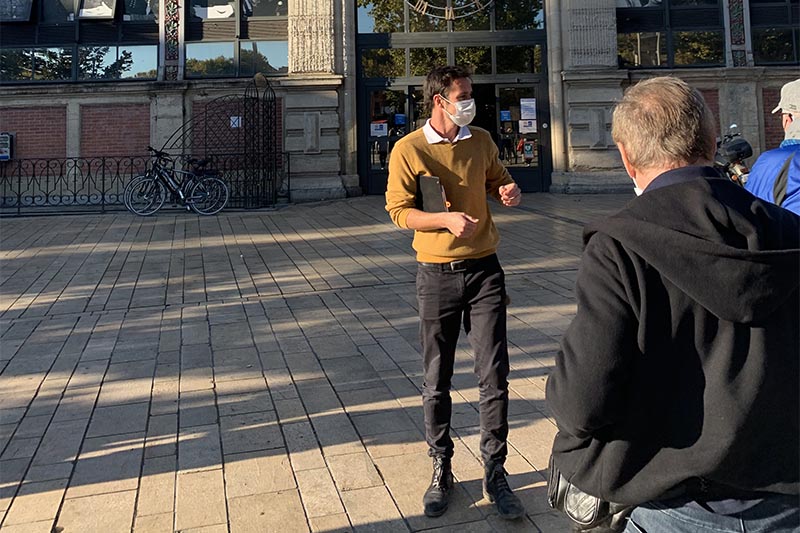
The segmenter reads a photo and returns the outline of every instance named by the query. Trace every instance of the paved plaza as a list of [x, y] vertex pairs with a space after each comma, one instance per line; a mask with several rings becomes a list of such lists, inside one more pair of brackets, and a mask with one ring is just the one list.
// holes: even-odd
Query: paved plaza
[[462, 335], [453, 382], [456, 491], [446, 515], [434, 519], [423, 516], [421, 497], [430, 480], [431, 464], [424, 441], [412, 233], [394, 228], [384, 210], [382, 197], [366, 197], [201, 218], [182, 212], [166, 212], [150, 218], [119, 214], [16, 218], [0, 220], [0, 531], [4, 533], [211, 533], [419, 531], [474, 533], [498, 531], [565, 532], [565, 521], [546, 506], [546, 480], [549, 449], [556, 429], [544, 400], [544, 385], [562, 334], [575, 312], [574, 286], [584, 224], [617, 210], [634, 195], [538, 195], [525, 195], [521, 208], [492, 207], [502, 240], [499, 252], [510, 294], [509, 337], [511, 376], [509, 481], [528, 509], [524, 520], [505, 523], [482, 496], [477, 384], [468, 342]]

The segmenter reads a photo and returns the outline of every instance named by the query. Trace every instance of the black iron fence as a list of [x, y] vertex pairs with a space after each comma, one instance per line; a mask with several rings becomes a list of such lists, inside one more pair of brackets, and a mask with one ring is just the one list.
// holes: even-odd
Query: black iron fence
[[[115, 211], [125, 209], [122, 196], [125, 185], [133, 178], [149, 171], [153, 160], [148, 156], [124, 156], [119, 157], [66, 158], [54, 159], [22, 159], [0, 162], [0, 215], [21, 215]], [[209, 163], [206, 168], [217, 173], [230, 187], [230, 198], [227, 208], [249, 209], [274, 206], [282, 197], [288, 200], [290, 168], [290, 158], [287, 152], [268, 162], [253, 153], [208, 155]], [[177, 155], [172, 158], [176, 169], [190, 169], [186, 156]]]

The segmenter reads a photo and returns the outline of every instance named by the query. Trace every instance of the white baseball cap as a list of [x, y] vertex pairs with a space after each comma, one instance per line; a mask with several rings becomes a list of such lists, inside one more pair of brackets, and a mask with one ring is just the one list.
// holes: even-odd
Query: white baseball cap
[[800, 113], [800, 79], [787, 83], [782, 88], [780, 101], [777, 107], [771, 111], [773, 113], [780, 111], [791, 114]]

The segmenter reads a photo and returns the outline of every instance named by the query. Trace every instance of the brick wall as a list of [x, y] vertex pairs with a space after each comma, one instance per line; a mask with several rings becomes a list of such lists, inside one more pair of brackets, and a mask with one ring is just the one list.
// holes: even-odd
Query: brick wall
[[[214, 140], [216, 146], [208, 147], [210, 151], [221, 153], [238, 153], [244, 150], [242, 143], [243, 139], [248, 133], [247, 129], [253, 125], [247, 123], [247, 116], [242, 116], [244, 112], [240, 101], [228, 100], [199, 100], [193, 102], [192, 109], [191, 131], [189, 133], [191, 139], [189, 144], [192, 148], [192, 156], [201, 157], [205, 155], [203, 148], [206, 141], [206, 127], [210, 131], [208, 137]], [[275, 139], [276, 149], [279, 153], [284, 150], [283, 141], [284, 134], [283, 127], [283, 104], [281, 98], [276, 98], [276, 125]], [[241, 120], [238, 128], [231, 128], [231, 117], [240, 116]]]
[[785, 133], [782, 127], [781, 117], [780, 113], [772, 114], [771, 112], [780, 100], [780, 88], [764, 88], [762, 91], [763, 113], [765, 132], [765, 145], [764, 150], [774, 149], [784, 140]]
[[716, 134], [721, 135], [721, 130], [719, 108], [719, 92], [715, 89], [699, 89], [699, 90], [715, 117], [715, 123], [717, 127]]
[[66, 106], [40, 107], [24, 108], [4, 108], [0, 114], [0, 131], [15, 133], [14, 150], [14, 158], [63, 158], [66, 154]]
[[116, 105], [105, 104], [101, 105], [81, 105], [81, 157], [106, 156], [142, 155], [147, 154], [147, 147], [150, 143], [150, 104], [128, 104]]

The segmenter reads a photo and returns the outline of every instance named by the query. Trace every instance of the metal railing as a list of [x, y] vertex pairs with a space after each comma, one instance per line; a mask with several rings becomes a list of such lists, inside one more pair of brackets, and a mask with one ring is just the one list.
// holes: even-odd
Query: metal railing
[[[8, 216], [117, 211], [125, 209], [122, 196], [125, 185], [133, 178], [150, 170], [152, 164], [149, 156], [117, 156], [81, 158], [18, 159], [0, 162], [0, 215]], [[229, 186], [231, 194], [227, 209], [248, 209], [274, 206], [281, 197], [288, 199], [290, 166], [289, 153], [280, 153], [277, 160], [271, 161], [248, 154], [231, 153], [206, 156], [210, 161], [207, 170], [216, 172]], [[188, 156], [174, 155], [173, 162], [177, 168], [187, 168]]]

